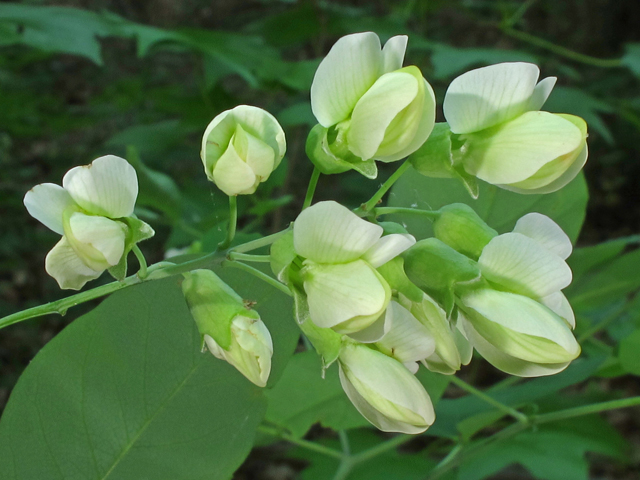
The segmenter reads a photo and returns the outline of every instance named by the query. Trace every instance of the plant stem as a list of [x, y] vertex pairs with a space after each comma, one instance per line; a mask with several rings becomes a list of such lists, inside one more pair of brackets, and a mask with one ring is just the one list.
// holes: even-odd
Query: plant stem
[[313, 200], [313, 198], [317, 185], [319, 178], [321, 173], [317, 167], [314, 167], [309, 183], [302, 209], [303, 210], [310, 206]]
[[278, 239], [285, 234], [289, 232], [290, 228], [290, 227], [276, 233], [248, 242], [244, 244], [235, 246], [230, 249], [233, 252], [238, 252], [242, 253], [247, 252], [261, 248], [272, 244]]
[[613, 68], [622, 66], [622, 59], [603, 59], [590, 56], [573, 51], [546, 40], [521, 31], [516, 30], [508, 26], [500, 26], [501, 30], [507, 35], [546, 50], [574, 61], [595, 67], [602, 68]]
[[415, 437], [411, 435], [405, 435], [401, 434], [376, 446], [352, 456], [355, 463], [360, 463], [366, 461], [390, 450], [392, 450], [403, 444], [413, 440]]
[[351, 452], [349, 440], [346, 431], [340, 430], [338, 433], [343, 453], [343, 455], [341, 459], [337, 470], [332, 480], [342, 480], [346, 479], [353, 468], [356, 465], [351, 456]]
[[247, 254], [231, 251], [228, 256], [230, 260], [235, 260], [251, 262], [258, 263], [270, 263], [271, 259], [271, 255], [257, 255]]
[[423, 210], [414, 208], [398, 207], [378, 207], [373, 210], [374, 215], [379, 216], [379, 215], [398, 214], [411, 214], [424, 216], [431, 220], [436, 220], [440, 216], [439, 212], [435, 211], [427, 210]]
[[219, 250], [224, 250], [230, 246], [235, 236], [237, 223], [237, 196], [229, 196], [229, 222], [226, 239], [218, 245]]
[[351, 454], [350, 444], [348, 436], [346, 431], [345, 430], [341, 430], [338, 432], [339, 438], [343, 452], [346, 456]]
[[240, 262], [226, 260], [222, 262], [222, 267], [230, 267], [239, 269], [249, 273], [265, 282], [289, 296], [292, 296], [290, 289], [285, 285], [261, 271], [253, 267]]
[[341, 459], [343, 457], [342, 453], [328, 447], [307, 440], [295, 438], [295, 437], [281, 430], [264, 425], [257, 426], [259, 432], [272, 436], [280, 438], [303, 448], [323, 454], [334, 458]]
[[529, 424], [529, 417], [523, 413], [500, 402], [469, 384], [456, 376], [453, 375], [449, 377], [452, 383], [469, 393], [474, 395], [503, 412], [511, 416], [520, 422]]
[[359, 209], [355, 210], [357, 214], [364, 216], [374, 208], [386, 193], [393, 185], [405, 172], [411, 165], [407, 159], [389, 178], [371, 198], [371, 199], [364, 204]]
[[596, 324], [592, 326], [584, 332], [578, 337], [578, 342], [581, 343], [590, 338], [595, 334], [605, 328], [614, 321], [620, 318], [623, 312], [624, 313], [628, 306], [628, 302], [624, 302], [617, 307], [608, 315], [603, 320]]
[[640, 406], [640, 396], [604, 402], [552, 412], [536, 416], [530, 418], [530, 422], [527, 424], [519, 422], [509, 426], [493, 435], [482, 440], [466, 448], [462, 447], [459, 454], [446, 463], [442, 462], [435, 467], [426, 478], [426, 480], [435, 480], [441, 477], [465, 461], [477, 455], [493, 444], [510, 438], [528, 429], [532, 426], [601, 412], [610, 410], [630, 407], [635, 406]]
[[147, 277], [147, 263], [145, 257], [140, 249], [137, 244], [132, 247], [132, 250], [138, 261], [140, 266], [139, 270], [137, 273], [138, 277], [143, 280]]
[[527, 0], [522, 4], [521, 4], [514, 14], [503, 22], [503, 27], [511, 27], [518, 23], [525, 14], [538, 0]]

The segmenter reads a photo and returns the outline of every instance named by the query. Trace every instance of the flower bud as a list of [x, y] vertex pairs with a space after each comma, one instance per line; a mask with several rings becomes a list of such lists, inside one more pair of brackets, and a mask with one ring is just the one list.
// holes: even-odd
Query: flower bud
[[[354, 157], [360, 161], [379, 160], [387, 162], [398, 160], [407, 156], [419, 148], [429, 136], [435, 121], [435, 98], [432, 90], [416, 66], [402, 68], [407, 41], [406, 35], [393, 37], [381, 48], [379, 37], [370, 31], [346, 36], [337, 41], [316, 71], [311, 89], [311, 101], [313, 113], [324, 130], [316, 132], [311, 146], [307, 150], [312, 153], [312, 161], [325, 173], [334, 173], [350, 168], [349, 164], [355, 164]], [[332, 161], [332, 155], [343, 161]], [[316, 162], [314, 151], [320, 154]], [[316, 148], [322, 144], [322, 151]]]
[[430, 397], [421, 384], [400, 362], [364, 345], [349, 342], [344, 344], [339, 357], [339, 373], [342, 386], [350, 400], [362, 415], [375, 426], [382, 431], [414, 434], [423, 432], [436, 420]]
[[346, 208], [334, 202], [321, 202], [304, 210], [295, 221], [293, 229], [293, 241], [296, 254], [304, 259], [300, 275], [307, 298], [311, 321], [321, 328], [332, 328], [339, 333], [350, 334], [360, 331], [370, 326], [382, 316], [391, 298], [391, 292], [388, 284], [376, 269], [410, 247], [416, 240], [409, 234], [393, 234], [382, 237], [383, 229], [360, 218]]
[[51, 183], [37, 185], [25, 195], [24, 204], [30, 214], [39, 221], [63, 237], [46, 256], [45, 266], [47, 273], [56, 279], [61, 288], [78, 290], [88, 281], [101, 275], [107, 269], [118, 279], [123, 279], [126, 274], [126, 257], [135, 243], [153, 236], [154, 232], [147, 224], [134, 217], [133, 211], [138, 192], [137, 174], [133, 168], [125, 159], [109, 155], [94, 160], [90, 165], [72, 168], [63, 178], [63, 187]]
[[539, 111], [555, 85], [556, 77], [548, 77], [538, 83], [539, 70], [536, 65], [525, 63], [503, 63], [469, 71], [453, 80], [447, 91], [443, 107], [445, 116], [453, 133], [458, 134], [462, 145], [454, 155], [454, 164], [461, 164], [468, 173], [496, 186], [520, 193], [550, 193], [563, 187], [577, 175], [587, 161], [587, 126], [583, 119], [573, 116]]
[[474, 291], [467, 292], [461, 297], [460, 305], [463, 315], [459, 316], [464, 330], [472, 344], [485, 359], [497, 368], [510, 374], [526, 377], [549, 375], [562, 371], [580, 354], [580, 347], [566, 322], [548, 308], [532, 299], [522, 295], [489, 289], [479, 289]]
[[196, 270], [184, 274], [185, 279], [182, 284], [182, 291], [203, 340], [211, 353], [218, 358], [228, 362], [253, 383], [261, 387], [266, 385], [270, 372], [273, 347], [269, 332], [256, 311], [246, 307], [243, 299], [214, 273], [209, 270]]
[[484, 222], [471, 207], [465, 204], [457, 203], [442, 207], [438, 212], [439, 214], [433, 224], [434, 231], [436, 238], [461, 253], [475, 260], [479, 258], [483, 249], [498, 233]]
[[285, 153], [286, 147], [284, 132], [275, 118], [264, 110], [257, 107], [241, 105], [220, 114], [213, 119], [205, 131], [202, 142], [201, 156], [208, 179], [212, 181], [226, 194], [230, 196], [254, 193], [260, 183], [266, 181], [272, 172], [280, 163]]

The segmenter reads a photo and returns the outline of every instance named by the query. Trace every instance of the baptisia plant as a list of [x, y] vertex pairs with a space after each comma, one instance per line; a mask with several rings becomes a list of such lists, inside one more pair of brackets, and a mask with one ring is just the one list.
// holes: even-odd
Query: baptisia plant
[[276, 118], [264, 110], [253, 106], [241, 105], [221, 113], [212, 120], [206, 129], [202, 141], [201, 156], [208, 179], [229, 196], [253, 194], [261, 182], [265, 182], [280, 163], [285, 154], [286, 146], [285, 135]]
[[214, 356], [228, 362], [254, 384], [261, 387], [266, 386], [271, 368], [271, 359], [273, 352], [272, 340], [269, 332], [256, 311], [248, 307], [240, 296], [211, 270], [200, 269], [184, 274], [185, 279], [182, 284], [182, 290], [192, 315], [198, 327], [203, 343]]
[[415, 239], [409, 234], [394, 233], [383, 236], [383, 228], [360, 218], [348, 209], [331, 200], [315, 204], [303, 211], [294, 222], [293, 233], [293, 249], [302, 260], [299, 276], [307, 298], [310, 320], [319, 327], [332, 329], [341, 334], [355, 334], [369, 327], [380, 318], [384, 324], [383, 314], [391, 298], [391, 291], [389, 285], [376, 269], [401, 253], [415, 243]]
[[29, 213], [47, 227], [63, 237], [48, 254], [45, 261], [45, 268], [48, 274], [55, 278], [61, 288], [79, 290], [87, 281], [97, 278], [106, 270], [119, 280], [126, 276], [126, 256], [136, 243], [155, 235], [150, 226], [136, 218], [133, 213], [138, 191], [137, 175], [134, 169], [125, 159], [111, 155], [98, 158], [88, 165], [76, 167], [68, 171], [63, 178], [62, 186], [49, 183], [37, 185], [24, 196], [24, 203]]
[[393, 36], [382, 48], [378, 37], [373, 31], [345, 36], [338, 40], [320, 64], [315, 74], [311, 88], [311, 101], [312, 111], [319, 123], [310, 133], [307, 143], [307, 155], [321, 172], [327, 174], [344, 172], [349, 169], [355, 169], [371, 179], [378, 175], [374, 160], [392, 162], [404, 158], [419, 148], [427, 139], [434, 126], [435, 118], [435, 97], [432, 89], [416, 66], [402, 67], [407, 41], [407, 36]]
[[454, 79], [446, 92], [443, 107], [445, 117], [460, 146], [453, 154], [454, 163], [460, 163], [468, 173], [496, 186], [520, 193], [549, 193], [560, 189], [577, 175], [587, 161], [587, 126], [583, 119], [576, 116], [539, 111], [550, 94], [556, 81], [556, 77], [547, 77], [538, 83], [539, 69], [536, 65], [527, 63], [503, 63], [470, 71]]

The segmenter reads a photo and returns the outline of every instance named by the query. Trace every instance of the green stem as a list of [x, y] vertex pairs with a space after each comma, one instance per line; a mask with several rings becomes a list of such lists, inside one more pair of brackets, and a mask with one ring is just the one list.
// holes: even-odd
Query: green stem
[[346, 479], [355, 465], [355, 463], [351, 456], [351, 452], [349, 440], [346, 431], [340, 430], [338, 433], [342, 449], [343, 455], [341, 459], [337, 470], [332, 480], [342, 480]]
[[231, 251], [243, 253], [258, 249], [272, 244], [278, 239], [285, 234], [289, 232], [290, 228], [281, 231], [246, 243], [241, 245], [235, 246], [231, 248]]
[[281, 430], [264, 425], [260, 425], [258, 428], [259, 432], [285, 440], [293, 444], [309, 450], [317, 452], [334, 458], [341, 459], [343, 457], [342, 453], [328, 447], [306, 440], [297, 438]]
[[138, 261], [140, 266], [139, 270], [137, 274], [140, 279], [144, 280], [148, 276], [147, 269], [147, 263], [145, 257], [140, 249], [137, 244], [132, 247], [132, 250]]
[[584, 332], [578, 337], [578, 342], [581, 343], [590, 338], [595, 334], [605, 328], [614, 321], [620, 318], [621, 314], [626, 310], [628, 306], [628, 302], [624, 302], [616, 308], [600, 322], [592, 326]]
[[435, 467], [426, 478], [426, 480], [435, 480], [442, 477], [457, 466], [471, 458], [481, 453], [489, 446], [510, 438], [528, 429], [533, 425], [537, 425], [611, 410], [636, 406], [640, 406], [640, 396], [630, 398], [610, 401], [552, 412], [536, 416], [531, 418], [528, 424], [518, 422], [466, 448], [460, 448], [460, 454], [446, 463], [442, 462]]
[[513, 15], [504, 21], [502, 25], [505, 27], [511, 27], [518, 23], [525, 14], [538, 0], [526, 0], [514, 13]]
[[247, 254], [231, 251], [228, 256], [230, 260], [235, 260], [251, 262], [258, 263], [270, 263], [271, 259], [271, 255], [257, 255]]
[[500, 26], [501, 30], [507, 35], [530, 44], [549, 51], [574, 61], [595, 67], [602, 68], [610, 68], [621, 67], [622, 63], [621, 59], [603, 59], [590, 56], [576, 52], [555, 44], [551, 42], [524, 32], [513, 29], [509, 26]]
[[528, 424], [530, 419], [525, 414], [498, 401], [454, 375], [448, 377], [452, 383], [471, 394], [472, 394], [501, 411], [511, 416], [520, 422]]
[[380, 201], [386, 193], [393, 185], [405, 172], [411, 165], [407, 159], [389, 178], [371, 198], [371, 199], [361, 206], [361, 207], [355, 211], [362, 216], [364, 216], [372, 210]]
[[406, 214], [419, 215], [424, 216], [433, 221], [437, 219], [440, 215], [440, 213], [436, 211], [416, 209], [417, 208], [395, 207], [378, 207], [373, 210], [374, 215], [376, 216], [392, 214]]
[[302, 209], [303, 210], [310, 206], [313, 200], [313, 198], [321, 172], [317, 167], [314, 167], [309, 183]]
[[257, 269], [251, 266], [235, 261], [227, 261], [229, 260], [221, 262], [223, 267], [227, 267], [236, 268], [244, 271], [249, 273], [265, 282], [289, 296], [292, 296], [290, 289], [272, 277]]
[[399, 435], [376, 446], [352, 456], [354, 463], [360, 463], [368, 460], [388, 451], [396, 448], [403, 444], [413, 440], [415, 437], [411, 435]]
[[235, 236], [237, 223], [237, 196], [229, 196], [229, 224], [226, 239], [219, 244], [219, 250], [224, 250], [230, 246]]
[[350, 455], [351, 453], [350, 444], [348, 436], [346, 431], [345, 430], [341, 430], [338, 432], [339, 438], [343, 452], [344, 455]]

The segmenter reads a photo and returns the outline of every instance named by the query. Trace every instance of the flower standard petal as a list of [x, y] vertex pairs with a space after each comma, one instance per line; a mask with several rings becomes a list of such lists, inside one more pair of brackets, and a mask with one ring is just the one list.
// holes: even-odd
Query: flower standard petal
[[356, 260], [349, 263], [336, 265], [316, 264], [307, 261], [301, 274], [304, 280], [304, 289], [307, 295], [311, 320], [318, 326], [324, 328], [338, 327], [341, 333], [349, 333], [363, 329], [370, 325], [381, 316], [390, 299], [390, 290], [384, 279], [366, 262], [362, 260]]
[[415, 238], [409, 234], [391, 234], [382, 237], [370, 248], [365, 252], [362, 258], [372, 265], [375, 269], [402, 253], [416, 243]]
[[63, 186], [78, 205], [88, 212], [98, 215], [102, 215], [112, 218], [118, 218], [130, 216], [133, 212], [138, 192], [137, 176], [134, 168], [125, 160], [117, 156], [107, 155], [94, 160], [90, 165], [76, 167], [68, 171], [63, 180]]
[[[353, 110], [351, 121], [351, 126], [347, 134], [349, 149], [357, 156], [364, 160], [373, 158], [384, 139], [388, 128], [397, 115], [415, 99], [418, 92], [421, 80], [416, 79], [414, 75], [401, 71], [396, 71], [381, 76], [375, 83], [358, 101]], [[406, 127], [413, 127], [410, 137], [413, 138], [418, 123]]]
[[30, 215], [47, 227], [58, 234], [63, 235], [63, 211], [69, 206], [75, 203], [67, 191], [60, 186], [50, 183], [37, 185], [27, 192], [24, 198], [24, 204]]
[[570, 256], [573, 248], [571, 241], [564, 231], [551, 219], [545, 215], [533, 212], [521, 217], [517, 222], [514, 228], [513, 232], [522, 234], [534, 240], [548, 250], [554, 253], [564, 260]]
[[361, 96], [371, 87], [382, 72], [383, 64], [380, 40], [374, 32], [365, 32], [344, 36], [338, 40], [320, 64], [315, 74], [311, 88], [311, 104], [313, 113], [319, 123], [325, 127], [329, 127], [347, 119]]
[[540, 109], [546, 101], [551, 93], [557, 81], [557, 77], [547, 77], [536, 85], [529, 100], [528, 106], [527, 110], [536, 111], [540, 110]]
[[48, 274], [54, 278], [62, 289], [80, 290], [87, 281], [97, 278], [102, 274], [103, 270], [95, 270], [85, 265], [85, 264], [63, 236], [61, 240], [56, 244], [46, 257], [45, 264], [45, 269]]
[[532, 239], [519, 233], [507, 233], [494, 238], [485, 247], [478, 261], [482, 274], [486, 279], [511, 291], [536, 298], [544, 297], [565, 288], [571, 283], [572, 273], [565, 261], [556, 254], [551, 252]]
[[294, 247], [297, 254], [318, 263], [341, 263], [350, 262], [360, 257], [379, 240], [383, 232], [382, 227], [363, 220], [344, 206], [332, 201], [325, 201], [316, 204], [304, 210], [298, 217], [294, 223]]
[[566, 321], [569, 326], [574, 329], [576, 325], [575, 315], [571, 306], [565, 295], [561, 292], [557, 292], [542, 298], [541, 297], [540, 302]]
[[405, 35], [399, 35], [391, 38], [386, 42], [382, 50], [383, 68], [383, 73], [386, 73], [401, 69], [403, 63], [409, 36]]
[[539, 74], [539, 70], [536, 65], [528, 63], [502, 63], [469, 71], [453, 80], [446, 93], [443, 106], [445, 117], [450, 126], [452, 132], [459, 134], [477, 132], [513, 119], [529, 109], [529, 101], [534, 91]]

